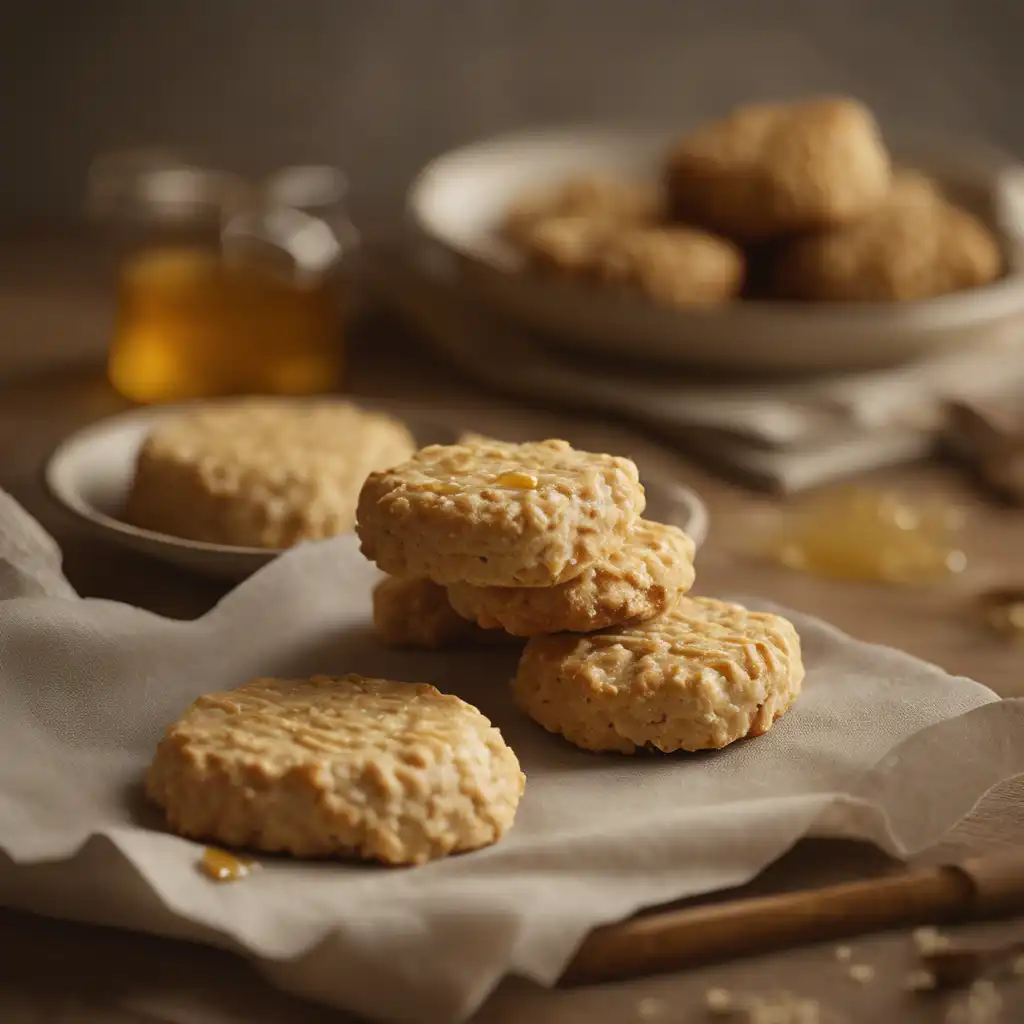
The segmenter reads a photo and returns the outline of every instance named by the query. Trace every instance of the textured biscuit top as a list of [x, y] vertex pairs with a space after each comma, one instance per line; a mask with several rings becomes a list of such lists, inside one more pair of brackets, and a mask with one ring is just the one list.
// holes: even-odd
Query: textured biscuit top
[[635, 620], [655, 617], [673, 606], [694, 583], [694, 542], [679, 528], [640, 519], [622, 548], [566, 583], [548, 588], [474, 587], [463, 583], [448, 586], [448, 597], [456, 611], [486, 629], [500, 629], [517, 636], [530, 636], [560, 632], [587, 632]]
[[534, 265], [603, 283], [632, 288], [663, 304], [683, 307], [719, 303], [735, 297], [743, 286], [744, 258], [739, 248], [727, 240], [694, 228], [654, 225], [611, 225], [582, 215], [542, 220], [525, 234], [524, 245]]
[[406, 463], [368, 477], [359, 499], [357, 526], [364, 554], [391, 575], [429, 578], [440, 584], [467, 582], [480, 586], [550, 586], [575, 577], [599, 559], [620, 548], [646, 504], [636, 465], [627, 458], [577, 451], [562, 439], [514, 444], [481, 439], [469, 444], [425, 447]]
[[414, 863], [455, 850], [473, 848], [495, 840], [510, 824], [525, 782], [517, 762], [496, 728], [475, 708], [426, 684], [405, 684], [351, 675], [339, 678], [256, 679], [235, 690], [203, 696], [165, 733], [147, 777], [148, 792], [166, 810], [172, 826], [187, 835], [214, 838], [233, 845], [311, 855], [352, 853], [395, 863]]
[[977, 217], [945, 200], [937, 184], [915, 171], [898, 174], [890, 194], [879, 209], [852, 225], [796, 239], [781, 247], [777, 255], [775, 290], [777, 297], [821, 301], [908, 301], [928, 298], [983, 285], [999, 277], [1004, 261], [996, 238]]
[[140, 451], [126, 516], [136, 525], [199, 541], [276, 548], [345, 532], [353, 527], [358, 492], [368, 473], [405, 460], [417, 447], [408, 429], [394, 418], [342, 402], [254, 398], [205, 404], [192, 411], [168, 417], [153, 428]]
[[511, 241], [521, 244], [534, 226], [552, 217], [583, 216], [593, 220], [618, 224], [652, 222], [661, 214], [662, 201], [656, 185], [597, 175], [588, 175], [570, 178], [556, 186], [529, 192], [515, 201], [506, 213], [502, 225], [502, 232]]
[[754, 241], [850, 221], [869, 211], [883, 199], [891, 181], [890, 159], [873, 116], [867, 108], [854, 100], [822, 98], [791, 104], [758, 104], [741, 107], [726, 117], [699, 129], [676, 144], [668, 156], [666, 174], [673, 210], [678, 217], [744, 241]]
[[539, 723], [587, 749], [632, 752], [638, 747], [649, 746], [665, 751], [718, 748], [745, 736], [765, 731], [798, 695], [804, 674], [798, 634], [790, 622], [774, 614], [751, 612], [739, 605], [686, 596], [664, 615], [631, 626], [582, 635], [558, 635], [531, 639], [526, 645], [513, 686], [517, 701]]

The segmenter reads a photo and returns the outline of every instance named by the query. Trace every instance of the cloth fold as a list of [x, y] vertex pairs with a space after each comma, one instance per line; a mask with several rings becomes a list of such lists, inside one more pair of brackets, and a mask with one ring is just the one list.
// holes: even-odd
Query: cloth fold
[[930, 452], [940, 425], [942, 406], [947, 399], [991, 399], [1024, 390], [1024, 324], [1014, 321], [988, 329], [977, 342], [943, 350], [930, 358], [890, 369], [798, 379], [725, 380], [674, 368], [632, 369], [613, 359], [563, 352], [539, 341], [527, 328], [509, 322], [474, 299], [451, 264], [434, 251], [416, 248], [371, 263], [373, 283], [391, 305], [411, 322], [434, 351], [474, 379], [507, 394], [581, 410], [609, 412], [652, 429], [672, 444], [701, 456], [710, 464], [756, 487], [793, 492], [873, 468], [912, 460]]
[[[361, 558], [353, 536], [298, 547], [259, 571], [200, 619], [176, 622], [117, 602], [78, 598], [60, 575], [57, 546], [19, 506], [0, 493], [0, 851], [0, 902], [27, 910], [185, 938], [231, 949], [252, 958], [274, 982], [293, 992], [378, 1019], [443, 1022], [465, 1019], [506, 973], [554, 983], [589, 929], [664, 902], [744, 884], [806, 833], [857, 836], [902, 857], [934, 844], [993, 785], [1024, 770], [1024, 700], [999, 700], [989, 689], [892, 650], [856, 641], [814, 618], [787, 612], [801, 633], [808, 673], [802, 698], [764, 737], [690, 757], [605, 757], [586, 754], [538, 728], [515, 710], [506, 684], [515, 667], [515, 651], [403, 652], [381, 649], [370, 630], [370, 590], [379, 573]], [[432, 683], [473, 702], [498, 725], [519, 756], [529, 781], [514, 829], [496, 847], [406, 870], [264, 857], [261, 870], [234, 885], [215, 885], [195, 870], [203, 846], [165, 832], [160, 816], [144, 801], [139, 783], [163, 729], [200, 693], [234, 686], [257, 674], [303, 675], [352, 672]]]

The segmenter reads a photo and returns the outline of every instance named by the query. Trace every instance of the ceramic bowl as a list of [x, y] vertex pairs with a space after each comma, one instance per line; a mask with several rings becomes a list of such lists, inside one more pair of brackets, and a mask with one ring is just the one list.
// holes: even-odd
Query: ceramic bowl
[[465, 287], [497, 310], [576, 350], [602, 356], [623, 356], [724, 371], [771, 372], [856, 370], [894, 365], [978, 335], [979, 331], [1024, 310], [1021, 247], [1023, 217], [1018, 210], [1021, 171], [998, 155], [968, 147], [916, 142], [891, 146], [899, 162], [929, 172], [990, 225], [1003, 244], [1008, 270], [1004, 277], [984, 287], [931, 299], [904, 303], [808, 303], [741, 301], [709, 310], [661, 308], [640, 296], [525, 272], [519, 255], [495, 230], [508, 206], [525, 192], [555, 184], [575, 174], [600, 173], [652, 179], [667, 147], [679, 130], [575, 127], [506, 135], [466, 146], [435, 159], [418, 175], [407, 197], [407, 210], [419, 237], [451, 258]]

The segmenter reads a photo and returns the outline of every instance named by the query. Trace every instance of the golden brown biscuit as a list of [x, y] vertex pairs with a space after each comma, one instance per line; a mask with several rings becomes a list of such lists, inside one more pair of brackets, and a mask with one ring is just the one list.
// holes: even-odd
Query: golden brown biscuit
[[640, 520], [621, 549], [566, 583], [547, 588], [474, 587], [463, 583], [448, 586], [448, 596], [454, 611], [488, 630], [500, 629], [517, 636], [531, 636], [561, 632], [586, 632], [657, 616], [675, 605], [694, 583], [694, 542], [677, 527]]
[[407, 865], [496, 842], [511, 825], [525, 782], [517, 760], [495, 727], [475, 708], [428, 685], [400, 683], [351, 675], [294, 680], [256, 679], [235, 690], [200, 697], [164, 734], [146, 778], [148, 796], [164, 809], [171, 827], [184, 836], [269, 852], [283, 852], [302, 857], [349, 856]]
[[774, 273], [775, 293], [780, 298], [819, 301], [904, 301], [928, 298], [986, 284], [1002, 273], [1002, 257], [997, 240], [979, 219], [943, 199], [939, 188], [922, 175], [900, 175], [883, 206], [854, 225], [796, 239], [782, 246], [777, 255]]
[[525, 234], [524, 246], [534, 266], [613, 286], [634, 289], [660, 304], [679, 307], [712, 305], [731, 300], [741, 291], [744, 277], [744, 258], [741, 250], [731, 242], [701, 230], [676, 226], [630, 226], [612, 225], [586, 217], [576, 216], [541, 221]]
[[275, 549], [343, 533], [353, 528], [359, 489], [368, 474], [407, 459], [417, 447], [407, 427], [391, 417], [339, 401], [253, 398], [206, 403], [158, 422], [144, 442], [137, 458], [135, 475], [126, 510], [126, 520], [139, 527], [202, 542]]
[[480, 439], [469, 444], [427, 446], [405, 463], [369, 476], [358, 499], [357, 528], [364, 554], [390, 575], [427, 578], [441, 584], [465, 582], [480, 586], [551, 586], [578, 576], [590, 565], [621, 547], [645, 505], [645, 498], [635, 464], [628, 459], [578, 451], [561, 439], [515, 444]]
[[789, 104], [748, 105], [680, 140], [668, 155], [665, 178], [672, 215], [685, 222], [697, 224], [739, 241], [754, 242], [849, 222], [868, 213], [884, 199], [891, 181], [890, 159], [873, 116], [861, 103], [847, 99], [818, 99]]
[[654, 183], [632, 181], [599, 175], [585, 175], [571, 178], [554, 187], [533, 191], [521, 197], [508, 210], [502, 223], [502, 234], [511, 241], [521, 245], [532, 228], [546, 219], [568, 216], [583, 216], [591, 220], [621, 224], [654, 222], [662, 213], [662, 196]]
[[401, 648], [441, 649], [499, 642], [513, 642], [512, 638], [502, 631], [482, 629], [456, 612], [451, 605], [445, 588], [425, 579], [408, 579], [387, 576], [373, 590], [373, 621], [376, 634], [386, 645]]
[[683, 597], [672, 610], [656, 618], [628, 627], [581, 635], [566, 634], [533, 638], [526, 644], [512, 688], [518, 705], [539, 724], [584, 749], [631, 754], [643, 746], [666, 752], [721, 748], [741, 738], [761, 735], [787, 710], [799, 694], [804, 674], [798, 634], [788, 621], [774, 614], [751, 612], [738, 605], [705, 598]]

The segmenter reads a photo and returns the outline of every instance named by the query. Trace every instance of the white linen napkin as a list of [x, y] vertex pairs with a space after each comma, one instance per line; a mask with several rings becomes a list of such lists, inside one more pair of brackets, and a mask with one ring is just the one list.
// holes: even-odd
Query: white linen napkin
[[786, 492], [798, 491], [869, 469], [914, 460], [930, 451], [941, 423], [941, 409], [947, 398], [986, 399], [1024, 390], [1024, 325], [1013, 321], [988, 330], [978, 343], [944, 350], [929, 359], [891, 369], [792, 380], [776, 379], [748, 382], [715, 379], [670, 368], [643, 372], [595, 358], [583, 359], [542, 344], [525, 327], [507, 321], [472, 298], [442, 263], [419, 251], [404, 259], [395, 257], [371, 279], [384, 298], [409, 320], [433, 350], [472, 378], [506, 394], [570, 408], [611, 413], [653, 429], [660, 437], [755, 486]]
[[[792, 614], [803, 638], [808, 675], [800, 701], [766, 736], [696, 756], [595, 756], [542, 731], [513, 708], [506, 683], [515, 666], [515, 651], [400, 653], [380, 648], [369, 629], [370, 589], [378, 573], [360, 557], [352, 535], [299, 547], [264, 568], [197, 621], [174, 621], [116, 602], [78, 598], [60, 575], [56, 547], [18, 505], [0, 493], [0, 903], [48, 914], [185, 938], [241, 952], [284, 989], [378, 1019], [445, 1022], [465, 1019], [506, 973], [553, 984], [589, 929], [666, 901], [743, 884], [810, 830], [861, 837], [903, 856], [933, 844], [996, 783], [1024, 770], [1024, 700], [999, 700], [990, 690], [895, 651], [861, 643], [812, 618]], [[408, 870], [265, 858], [262, 870], [233, 885], [215, 885], [195, 870], [203, 846], [171, 835], [141, 796], [140, 780], [164, 727], [201, 692], [237, 686], [253, 675], [351, 672], [434, 683], [477, 704], [500, 728], [519, 756], [529, 781], [514, 829], [495, 847]]]

